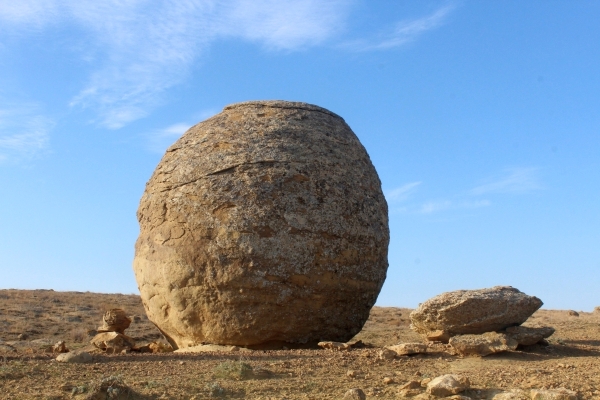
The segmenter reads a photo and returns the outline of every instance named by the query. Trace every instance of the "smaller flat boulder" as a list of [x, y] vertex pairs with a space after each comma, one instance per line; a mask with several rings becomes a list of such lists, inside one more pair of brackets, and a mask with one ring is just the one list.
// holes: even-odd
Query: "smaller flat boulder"
[[555, 329], [551, 327], [533, 327], [516, 326], [512, 327], [508, 327], [503, 331], [507, 334], [513, 339], [520, 345], [524, 346], [528, 346], [533, 345], [550, 336], [555, 332]]
[[455, 336], [450, 339], [449, 343], [460, 355], [467, 356], [486, 356], [490, 354], [507, 351], [515, 350], [519, 343], [506, 333], [487, 332], [481, 335], [461, 335]]
[[462, 290], [444, 293], [426, 301], [410, 314], [411, 328], [421, 334], [426, 335], [433, 331], [443, 331], [452, 336], [463, 334], [478, 334], [502, 330], [511, 326], [522, 325], [543, 303], [538, 297], [529, 296], [510, 286], [497, 286], [492, 288], [476, 290]]

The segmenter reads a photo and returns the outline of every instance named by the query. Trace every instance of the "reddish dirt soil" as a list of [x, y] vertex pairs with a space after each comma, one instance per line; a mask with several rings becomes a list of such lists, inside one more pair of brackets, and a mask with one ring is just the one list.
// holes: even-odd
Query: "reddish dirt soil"
[[[363, 329], [354, 340], [360, 339], [370, 347], [338, 352], [319, 349], [287, 350], [262, 350], [229, 352], [140, 354], [136, 353], [113, 355], [94, 353], [92, 364], [65, 364], [54, 361], [55, 355], [45, 352], [45, 344], [63, 340], [71, 350], [86, 346], [100, 323], [105, 310], [117, 307], [125, 309], [135, 319], [126, 333], [140, 342], [162, 340], [161, 334], [146, 318], [139, 296], [39, 290], [0, 290], [0, 399], [198, 399], [221, 398], [270, 399], [341, 399], [349, 388], [361, 388], [369, 398], [400, 398], [399, 387], [410, 380], [421, 381], [448, 373], [462, 374], [470, 379], [472, 388], [461, 394], [474, 399], [492, 398], [496, 393], [513, 389], [549, 388], [563, 387], [577, 392], [580, 399], [600, 398], [600, 312], [572, 315], [567, 311], [539, 309], [524, 325], [549, 325], [556, 329], [547, 346], [536, 345], [525, 349], [482, 357], [458, 357], [444, 344], [431, 345], [427, 353], [388, 360], [379, 359], [378, 353], [383, 346], [407, 342], [421, 342], [422, 338], [409, 329], [409, 309], [375, 307]], [[17, 340], [22, 333], [28, 337], [24, 340]], [[384, 378], [392, 378], [391, 383], [384, 383]], [[11, 344], [16, 351], [2, 345]]]

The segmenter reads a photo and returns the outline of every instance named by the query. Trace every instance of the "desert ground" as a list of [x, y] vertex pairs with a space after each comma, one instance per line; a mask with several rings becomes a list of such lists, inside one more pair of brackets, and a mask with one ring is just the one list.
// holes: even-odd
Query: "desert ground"
[[60, 363], [55, 361], [56, 355], [48, 352], [48, 345], [63, 339], [70, 350], [86, 347], [102, 320], [103, 313], [110, 308], [124, 308], [134, 321], [126, 333], [140, 343], [164, 340], [161, 334], [146, 317], [139, 296], [82, 292], [57, 292], [49, 290], [0, 290], [0, 399], [202, 399], [217, 398], [262, 399], [341, 399], [349, 388], [360, 388], [371, 398], [402, 398], [401, 387], [409, 381], [423, 382], [443, 374], [454, 373], [468, 377], [472, 386], [460, 395], [475, 399], [490, 399], [498, 393], [518, 389], [524, 390], [561, 387], [575, 391], [581, 399], [600, 398], [600, 312], [540, 309], [524, 325], [547, 325], [557, 329], [545, 345], [538, 345], [483, 357], [462, 357], [455, 355], [447, 344], [430, 344], [427, 353], [386, 359], [379, 357], [381, 347], [406, 342], [423, 342], [422, 338], [410, 329], [409, 308], [374, 307], [364, 328], [353, 340], [362, 340], [366, 347], [342, 351], [316, 349], [250, 350], [194, 353], [149, 353], [107, 354], [95, 352], [91, 363], [83, 364]]

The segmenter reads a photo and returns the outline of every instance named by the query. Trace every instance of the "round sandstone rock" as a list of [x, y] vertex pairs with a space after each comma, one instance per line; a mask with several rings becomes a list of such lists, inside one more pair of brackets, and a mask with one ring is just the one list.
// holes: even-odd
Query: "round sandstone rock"
[[389, 236], [387, 206], [378, 176], [363, 146], [342, 118], [325, 109], [304, 103], [280, 101], [252, 101], [228, 106], [219, 114], [190, 128], [165, 154], [147, 185], [137, 212], [141, 231], [136, 244], [134, 270], [146, 312], [176, 349], [206, 343], [249, 346], [275, 342], [314, 343], [325, 340], [345, 342], [361, 330], [386, 278]]

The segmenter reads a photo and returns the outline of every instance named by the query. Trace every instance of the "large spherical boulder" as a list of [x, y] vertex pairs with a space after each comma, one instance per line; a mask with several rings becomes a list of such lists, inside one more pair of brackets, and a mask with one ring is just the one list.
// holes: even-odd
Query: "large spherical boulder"
[[228, 106], [219, 114], [190, 128], [164, 155], [147, 185], [138, 210], [141, 232], [136, 244], [134, 270], [146, 312], [173, 345], [180, 348], [205, 343], [251, 346], [272, 342], [311, 343], [323, 340], [346, 341], [359, 332], [366, 320], [386, 277], [389, 236], [387, 206], [378, 176], [363, 146], [342, 118], [323, 108], [303, 103], [279, 101], [252, 101]]

